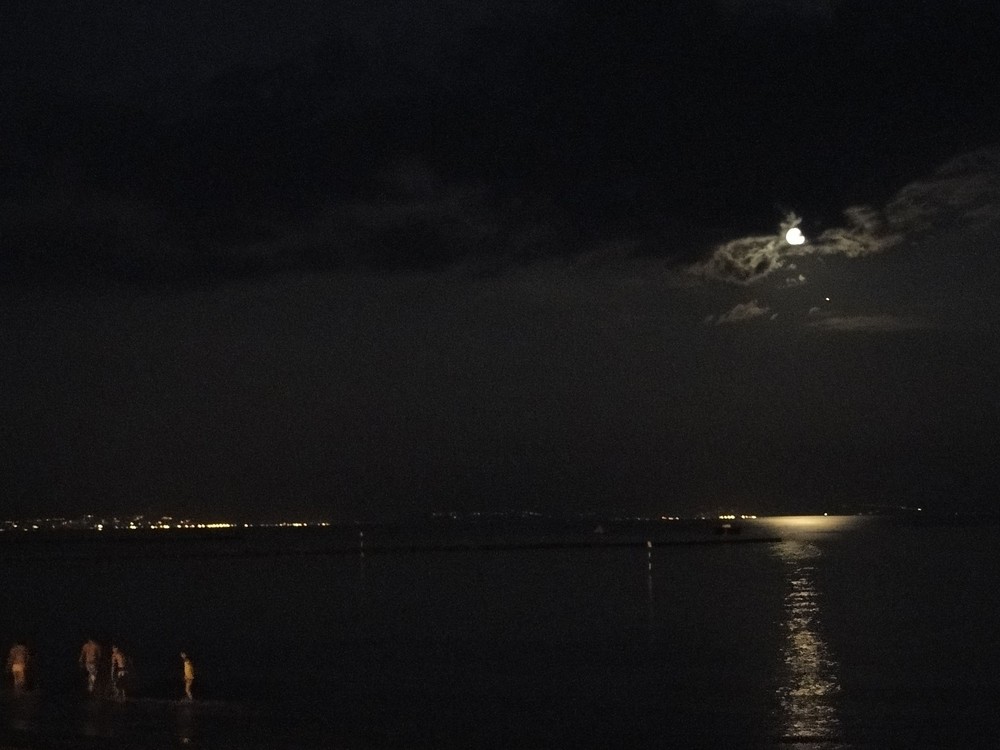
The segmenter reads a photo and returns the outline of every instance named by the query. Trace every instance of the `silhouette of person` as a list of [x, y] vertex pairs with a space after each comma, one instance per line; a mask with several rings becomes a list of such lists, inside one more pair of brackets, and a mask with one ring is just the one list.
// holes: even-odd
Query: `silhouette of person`
[[195, 677], [195, 671], [194, 666], [191, 660], [185, 652], [181, 652], [180, 656], [183, 661], [183, 668], [185, 695], [185, 701], [192, 701], [193, 697], [191, 688]]
[[82, 647], [79, 659], [80, 666], [86, 670], [88, 678], [88, 692], [93, 692], [96, 685], [99, 664], [102, 652], [100, 645], [89, 637]]
[[23, 692], [26, 686], [26, 675], [28, 659], [28, 651], [25, 645], [18, 640], [11, 648], [8, 655], [7, 664], [7, 668], [11, 673], [13, 680], [15, 693], [19, 693]]
[[119, 649], [117, 645], [112, 645], [111, 658], [111, 687], [113, 697], [119, 700], [125, 700], [125, 682], [127, 675], [127, 660], [125, 654]]

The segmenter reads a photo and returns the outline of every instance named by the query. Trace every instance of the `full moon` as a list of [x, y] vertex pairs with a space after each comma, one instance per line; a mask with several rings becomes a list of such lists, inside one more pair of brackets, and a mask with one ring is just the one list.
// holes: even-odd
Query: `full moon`
[[788, 229], [785, 235], [786, 242], [791, 245], [801, 245], [806, 241], [804, 236], [798, 227], [793, 227]]

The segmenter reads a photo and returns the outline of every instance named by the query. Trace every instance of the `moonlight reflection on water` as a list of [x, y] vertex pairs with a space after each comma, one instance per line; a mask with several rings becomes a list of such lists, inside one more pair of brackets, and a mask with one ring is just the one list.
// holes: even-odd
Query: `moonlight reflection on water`
[[786, 631], [781, 678], [777, 692], [782, 730], [786, 740], [819, 741], [835, 741], [840, 737], [841, 729], [837, 709], [837, 699], [840, 692], [838, 666], [820, 632], [820, 595], [814, 580], [814, 562], [822, 553], [818, 546], [808, 541], [790, 540], [775, 546], [776, 553], [786, 566], [786, 578], [789, 586], [784, 605], [785, 618], [783, 626]]

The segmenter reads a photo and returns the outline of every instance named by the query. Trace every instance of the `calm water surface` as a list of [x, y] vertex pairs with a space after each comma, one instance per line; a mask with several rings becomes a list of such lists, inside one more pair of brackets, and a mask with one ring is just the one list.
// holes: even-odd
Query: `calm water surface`
[[[26, 639], [34, 656], [30, 693], [0, 698], [0, 739], [12, 747], [477, 747], [740, 746], [777, 747], [992, 746], [1000, 728], [995, 707], [1000, 663], [995, 593], [999, 530], [993, 525], [949, 526], [877, 521], [838, 526], [829, 521], [811, 525], [791, 522], [775, 527], [776, 543], [405, 552], [267, 555], [214, 542], [170, 554], [170, 546], [126, 553], [113, 545], [3, 545], [0, 637]], [[76, 658], [87, 634], [125, 647], [134, 661], [133, 699], [123, 704], [87, 698]], [[181, 705], [180, 649], [193, 654], [198, 670], [195, 704]]]

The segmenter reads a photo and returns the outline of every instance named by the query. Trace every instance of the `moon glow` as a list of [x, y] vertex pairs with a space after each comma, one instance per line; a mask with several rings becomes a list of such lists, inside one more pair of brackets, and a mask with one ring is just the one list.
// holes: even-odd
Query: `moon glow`
[[791, 245], [801, 245], [806, 241], [804, 236], [798, 227], [793, 227], [788, 229], [785, 235], [786, 242]]

